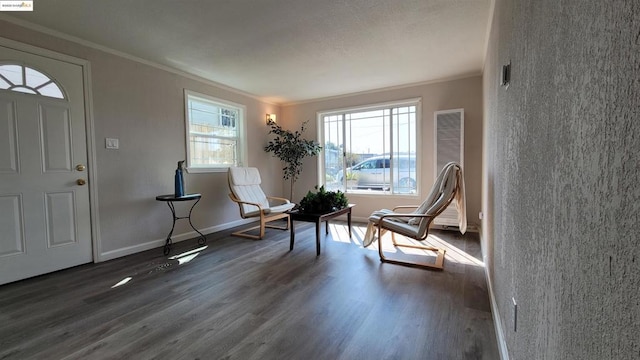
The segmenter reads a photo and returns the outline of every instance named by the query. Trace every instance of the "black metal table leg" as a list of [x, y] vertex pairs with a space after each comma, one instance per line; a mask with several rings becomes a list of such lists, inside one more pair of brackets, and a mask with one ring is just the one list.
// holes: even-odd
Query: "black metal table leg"
[[163, 252], [165, 256], [169, 254], [171, 250], [172, 242], [171, 236], [172, 236], [177, 218], [175, 213], [175, 209], [173, 205], [173, 202], [167, 200], [167, 204], [171, 211], [173, 220], [172, 223], [172, 227], [167, 237], [164, 247]]
[[197, 232], [200, 236], [199, 240], [198, 238], [198, 243], [199, 245], [203, 245], [205, 244], [207, 240], [205, 236], [198, 230], [195, 228], [191, 221], [191, 214], [195, 206], [201, 199], [202, 198], [198, 198], [197, 200], [192, 206], [189, 212], [188, 219], [188, 221], [192, 229]]
[[294, 222], [292, 221], [290, 221], [290, 251], [292, 251], [294, 246], [295, 238], [295, 231]]
[[[176, 221], [182, 219], [188, 219], [189, 224], [193, 230], [199, 234], [198, 245], [203, 245], [207, 242], [206, 236], [196, 229], [191, 220], [191, 215], [195, 206], [201, 199], [201, 194], [188, 194], [181, 197], [177, 197], [173, 195], [165, 195], [157, 196], [156, 200], [166, 202], [170, 209], [172, 214], [172, 226], [165, 243], [163, 250], [165, 256], [170, 253], [172, 245], [172, 235], [174, 231]], [[188, 216], [181, 216], [183, 217], [176, 216], [176, 212], [174, 204], [175, 201], [192, 201], [196, 200], [189, 209]]]

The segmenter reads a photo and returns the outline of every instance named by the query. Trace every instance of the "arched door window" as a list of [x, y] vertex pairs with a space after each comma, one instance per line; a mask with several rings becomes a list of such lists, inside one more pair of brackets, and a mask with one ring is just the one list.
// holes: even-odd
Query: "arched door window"
[[46, 75], [34, 69], [21, 65], [5, 64], [0, 66], [0, 89], [2, 89], [24, 93], [32, 94], [61, 99], [65, 99], [65, 96], [60, 86], [52, 79]]

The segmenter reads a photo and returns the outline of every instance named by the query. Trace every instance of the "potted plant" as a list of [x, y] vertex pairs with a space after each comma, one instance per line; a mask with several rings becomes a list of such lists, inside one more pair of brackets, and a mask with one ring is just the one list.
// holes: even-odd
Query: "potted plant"
[[270, 130], [269, 133], [276, 135], [275, 139], [269, 141], [267, 146], [264, 148], [266, 152], [270, 152], [287, 165], [283, 169], [283, 176], [284, 180], [290, 180], [290, 199], [293, 199], [293, 194], [294, 184], [302, 170], [302, 162], [305, 157], [318, 155], [323, 148], [315, 141], [302, 138], [302, 133], [304, 132], [307, 121], [303, 123], [300, 131], [292, 132], [284, 129], [274, 121], [269, 121]]
[[317, 192], [315, 193], [310, 190], [302, 200], [301, 200], [298, 208], [300, 212], [315, 214], [321, 214], [336, 211], [344, 208], [348, 206], [348, 200], [345, 194], [339, 190], [335, 191], [326, 191], [323, 185], [319, 189], [316, 185]]

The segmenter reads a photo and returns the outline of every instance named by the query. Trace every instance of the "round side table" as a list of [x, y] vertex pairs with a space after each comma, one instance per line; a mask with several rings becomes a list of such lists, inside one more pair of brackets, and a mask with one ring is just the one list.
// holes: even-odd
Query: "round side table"
[[[178, 198], [174, 194], [162, 195], [156, 197], [156, 201], [162, 201], [166, 202], [170, 209], [172, 213], [173, 221], [171, 230], [168, 235], [164, 247], [164, 255], [168, 255], [171, 251], [172, 241], [171, 237], [173, 233], [175, 226], [176, 220], [187, 219], [192, 229], [197, 232], [200, 236], [198, 240], [198, 244], [202, 245], [206, 243], [206, 237], [198, 230], [194, 226], [191, 221], [191, 214], [195, 206], [201, 199], [202, 195], [197, 193], [192, 194], [187, 194]], [[189, 211], [188, 216], [184, 216], [180, 217], [176, 216], [174, 202], [191, 201], [195, 201]]]

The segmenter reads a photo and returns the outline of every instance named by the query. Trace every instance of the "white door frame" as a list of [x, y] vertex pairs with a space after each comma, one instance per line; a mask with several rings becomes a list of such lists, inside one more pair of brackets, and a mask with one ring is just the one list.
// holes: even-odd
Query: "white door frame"
[[0, 37], [0, 46], [8, 48], [77, 65], [82, 68], [84, 100], [85, 106], [85, 119], [87, 150], [87, 174], [89, 178], [88, 184], [89, 190], [90, 221], [92, 244], [93, 262], [98, 262], [102, 261], [100, 254], [102, 253], [101, 248], [98, 208], [97, 171], [96, 167], [97, 163], [95, 143], [94, 123], [92, 97], [90, 62], [86, 60], [19, 42], [6, 38]]

